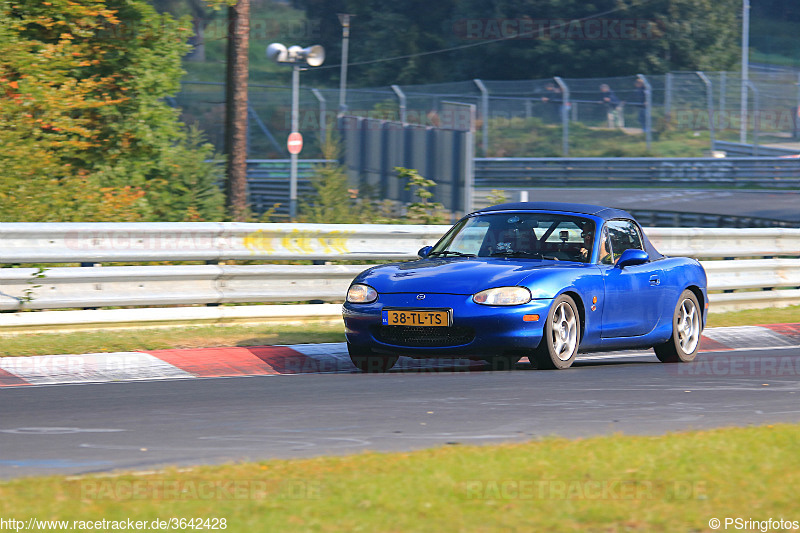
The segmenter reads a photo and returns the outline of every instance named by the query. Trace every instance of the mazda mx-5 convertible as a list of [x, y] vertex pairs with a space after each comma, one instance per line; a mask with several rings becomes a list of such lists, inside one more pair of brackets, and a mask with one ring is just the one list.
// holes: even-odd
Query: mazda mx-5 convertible
[[706, 273], [695, 259], [666, 257], [656, 251], [637, 222], [626, 211], [598, 206], [560, 203], [508, 203], [482, 209], [461, 219], [432, 247], [421, 248], [418, 260], [375, 266], [359, 274], [350, 285], [343, 310], [348, 350], [355, 366], [365, 372], [385, 372], [393, 366], [401, 354], [415, 358], [460, 358], [483, 359], [497, 369], [510, 369], [525, 355], [537, 368], [564, 369], [570, 367], [579, 352], [652, 348], [662, 362], [685, 362], [695, 359], [708, 308]]

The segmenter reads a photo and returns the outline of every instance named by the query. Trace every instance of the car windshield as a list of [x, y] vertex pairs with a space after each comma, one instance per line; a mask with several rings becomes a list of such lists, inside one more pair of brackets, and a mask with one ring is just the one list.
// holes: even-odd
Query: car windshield
[[562, 214], [527, 212], [515, 213], [490, 213], [473, 216], [462, 220], [453, 227], [431, 251], [430, 257], [507, 257], [557, 260], [579, 262], [589, 262], [591, 258], [592, 246], [595, 229], [594, 221], [587, 218]]

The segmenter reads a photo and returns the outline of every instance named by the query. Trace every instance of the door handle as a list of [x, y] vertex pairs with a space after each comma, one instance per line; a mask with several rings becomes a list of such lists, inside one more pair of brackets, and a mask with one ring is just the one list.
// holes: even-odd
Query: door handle
[[660, 285], [660, 280], [658, 276], [656, 275], [652, 275], [650, 278], [650, 285], [652, 286], [656, 286]]

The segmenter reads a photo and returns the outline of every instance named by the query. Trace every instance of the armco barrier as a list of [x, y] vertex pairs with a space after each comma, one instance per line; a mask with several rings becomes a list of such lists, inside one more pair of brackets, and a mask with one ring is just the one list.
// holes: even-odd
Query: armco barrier
[[[47, 325], [168, 322], [203, 320], [263, 320], [279, 318], [281, 312], [296, 317], [290, 306], [166, 307], [270, 302], [341, 301], [351, 279], [368, 265], [340, 264], [290, 265], [270, 264], [226, 265], [219, 262], [238, 260], [266, 261], [315, 260], [355, 262], [414, 259], [419, 248], [435, 242], [449, 227], [443, 226], [195, 223], [133, 224], [125, 223], [47, 224], [0, 224], [0, 262], [7, 264], [35, 264], [21, 268], [0, 268], [0, 321], [0, 330]], [[708, 229], [652, 228], [646, 232], [661, 253], [701, 258], [708, 274], [713, 311], [795, 304], [800, 303], [800, 229]], [[339, 306], [319, 305], [303, 307], [316, 310], [308, 316], [336, 318]], [[135, 266], [118, 263], [192, 261], [214, 264]], [[93, 309], [107, 307], [152, 307], [159, 309]], [[90, 308], [86, 311], [54, 311], [75, 308]], [[96, 266], [59, 266], [71, 263]], [[45, 312], [18, 312], [29, 310], [49, 310]]]
[[680, 186], [699, 186], [706, 187], [716, 184], [736, 185], [755, 184], [765, 187], [800, 187], [800, 160], [775, 157], [697, 158], [551, 158], [475, 158], [475, 187], [488, 188], [551, 186], [555, 183], [565, 186], [586, 186], [590, 185], [615, 186], [626, 185], [648, 187], [654, 184]]
[[215, 223], [0, 223], [0, 264], [29, 263], [93, 263], [170, 261], [287, 260], [340, 260], [357, 261], [404, 259], [414, 257], [418, 247], [436, 242], [446, 229], [440, 226], [400, 225], [377, 225], [261, 224], [224, 222]]

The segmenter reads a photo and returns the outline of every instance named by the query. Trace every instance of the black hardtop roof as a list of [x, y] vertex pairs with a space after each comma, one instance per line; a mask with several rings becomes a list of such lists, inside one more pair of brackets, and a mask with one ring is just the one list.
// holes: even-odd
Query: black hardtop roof
[[574, 213], [592, 215], [597, 216], [605, 220], [617, 218], [624, 218], [633, 219], [632, 215], [625, 211], [619, 209], [585, 204], [558, 202], [515, 202], [495, 205], [478, 210], [474, 213], [484, 213], [498, 211], [544, 211]]

